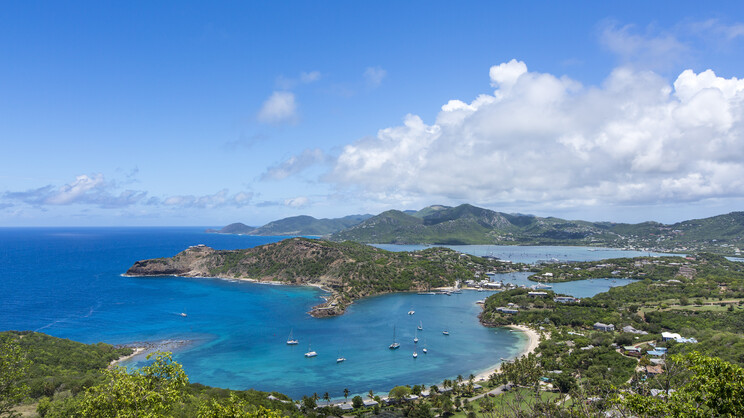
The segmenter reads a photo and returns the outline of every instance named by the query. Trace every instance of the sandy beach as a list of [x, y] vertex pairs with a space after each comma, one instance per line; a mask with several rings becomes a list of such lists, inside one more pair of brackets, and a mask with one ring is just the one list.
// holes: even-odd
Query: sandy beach
[[[524, 332], [528, 338], [528, 342], [524, 349], [515, 357], [518, 358], [534, 352], [538, 347], [540, 340], [540, 336], [537, 331], [524, 325], [509, 325], [508, 328]], [[499, 363], [488, 369], [476, 375], [475, 380], [480, 381], [487, 380], [492, 373], [499, 373], [501, 361]]]
[[110, 369], [114, 366], [121, 362], [128, 360], [142, 353], [146, 350], [146, 347], [133, 347], [133, 351], [134, 350], [131, 355], [123, 356], [117, 359], [111, 361], [108, 367]]

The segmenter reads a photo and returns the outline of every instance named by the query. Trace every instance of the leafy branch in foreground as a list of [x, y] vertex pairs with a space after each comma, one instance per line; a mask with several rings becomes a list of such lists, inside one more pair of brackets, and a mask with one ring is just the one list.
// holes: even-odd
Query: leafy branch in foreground
[[17, 416], [13, 410], [13, 407], [22, 401], [28, 391], [27, 386], [21, 382], [26, 373], [28, 366], [26, 359], [18, 343], [14, 337], [10, 335], [4, 335], [0, 337], [0, 416], [7, 416], [12, 417]]
[[687, 382], [673, 390], [669, 389], [665, 390], [662, 396], [646, 396], [638, 393], [624, 394], [616, 398], [613, 402], [620, 407], [626, 409], [631, 413], [646, 417], [680, 416], [684, 417], [723, 416], [744, 416], [744, 368], [717, 358], [705, 356], [697, 352], [693, 352], [685, 355], [675, 355], [670, 358], [671, 362], [680, 365], [690, 373]]

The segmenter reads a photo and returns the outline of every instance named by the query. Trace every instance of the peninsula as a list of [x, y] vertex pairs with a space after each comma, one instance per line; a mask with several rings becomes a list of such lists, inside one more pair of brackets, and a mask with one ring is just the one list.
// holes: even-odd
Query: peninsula
[[504, 272], [513, 271], [515, 265], [488, 258], [483, 258], [460, 253], [450, 249], [437, 247], [415, 252], [392, 252], [353, 242], [340, 243], [306, 238], [292, 238], [286, 240], [253, 248], [237, 250], [216, 250], [203, 245], [192, 246], [171, 258], [161, 258], [138, 261], [126, 272], [126, 276], [157, 276], [210, 277], [249, 280], [259, 282], [318, 286], [330, 293], [325, 302], [312, 308], [310, 314], [315, 317], [324, 317], [342, 314], [350, 303], [364, 297], [400, 291], [428, 291], [435, 288], [455, 286], [459, 282], [484, 277], [486, 272]]

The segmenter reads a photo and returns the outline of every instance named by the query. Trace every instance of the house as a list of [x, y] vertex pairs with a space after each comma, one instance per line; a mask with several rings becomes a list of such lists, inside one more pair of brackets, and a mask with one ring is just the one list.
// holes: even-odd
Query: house
[[593, 327], [598, 330], [600, 331], [611, 332], [615, 331], [615, 326], [612, 324], [605, 324], [598, 322], [596, 323], [595, 323]]
[[640, 347], [630, 346], [629, 346], [622, 347], [626, 353], [626, 354], [633, 355], [640, 355], [642, 350], [641, 349]]
[[546, 293], [548, 292], [536, 291], [530, 291], [532, 292], [528, 292], [528, 296], [533, 297], [541, 297], [549, 295]]
[[682, 335], [676, 333], [662, 332], [662, 341], [666, 341], [673, 340], [679, 343], [695, 343], [699, 342], [696, 339], [692, 338], [685, 338], [681, 336]]
[[556, 302], [561, 303], [575, 303], [580, 302], [580, 299], [574, 298], [576, 297], [566, 296], [559, 296], [552, 299]]
[[645, 367], [647, 376], [652, 377], [650, 376], [655, 376], [659, 375], [663, 373], [663, 368], [659, 365], [649, 365]]
[[496, 309], [497, 311], [508, 314], [514, 314], [518, 313], [518, 310], [516, 309], [504, 307], [500, 307]]
[[646, 335], [649, 333], [648, 332], [640, 330], [638, 330], [633, 327], [629, 325], [628, 325], [622, 328], [622, 330], [623, 332], [636, 334], [642, 335]]

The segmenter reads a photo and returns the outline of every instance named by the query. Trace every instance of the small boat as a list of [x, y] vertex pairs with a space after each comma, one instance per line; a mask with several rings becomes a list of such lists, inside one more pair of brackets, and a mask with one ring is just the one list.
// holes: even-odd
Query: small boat
[[417, 331], [415, 331], [414, 343], [418, 343], [419, 340], [417, 336]]
[[448, 330], [444, 330], [443, 329], [442, 334], [447, 336], [450, 335]]
[[412, 315], [416, 313], [415, 312], [414, 310], [410, 310], [409, 312], [408, 310], [408, 315]]
[[343, 357], [338, 357], [336, 361], [338, 363], [344, 362], [346, 359]]
[[414, 359], [418, 357], [418, 355], [416, 351], [413, 352], [413, 357]]
[[307, 358], [313, 357], [317, 356], [317, 352], [311, 350], [310, 345], [308, 347], [308, 352], [307, 352], [303, 355]]
[[428, 352], [427, 348], [425, 346], [422, 351], [423, 351], [424, 354], [427, 354]]
[[419, 326], [418, 324], [417, 330], [423, 330], [422, 323], [420, 320]]
[[185, 312], [181, 312], [179, 315], [182, 317], [187, 317], [187, 314]]
[[395, 339], [396, 333], [396, 329], [394, 325], [393, 341], [394, 342], [389, 345], [389, 349], [397, 349], [400, 347], [400, 343], [397, 343]]
[[287, 340], [286, 343], [288, 345], [296, 345], [298, 344], [298, 340], [294, 339], [293, 336], [293, 330], [291, 330]]

